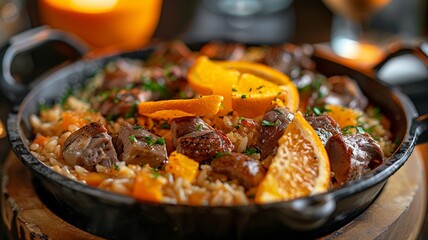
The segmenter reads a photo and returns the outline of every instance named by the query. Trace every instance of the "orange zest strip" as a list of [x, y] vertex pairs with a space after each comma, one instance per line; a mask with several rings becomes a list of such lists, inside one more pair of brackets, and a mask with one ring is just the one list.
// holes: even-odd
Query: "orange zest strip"
[[199, 98], [191, 99], [183, 99], [171, 100], [155, 101], [141, 102], [138, 106], [138, 113], [142, 115], [158, 118], [165, 118], [169, 119], [177, 117], [186, 116], [200, 116], [211, 115], [217, 114], [221, 106], [222, 101], [223, 97], [219, 95], [210, 95], [208, 96], [203, 96]]

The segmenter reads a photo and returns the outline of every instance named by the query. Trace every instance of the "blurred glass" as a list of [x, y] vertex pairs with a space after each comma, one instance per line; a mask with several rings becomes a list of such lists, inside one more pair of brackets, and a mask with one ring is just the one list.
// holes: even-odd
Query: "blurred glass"
[[291, 4], [292, 0], [205, 0], [204, 2], [210, 7], [215, 10], [221, 13], [239, 16], [247, 16], [255, 14], [269, 14], [278, 11], [282, 10]]
[[405, 42], [413, 40], [420, 34], [422, 13], [422, 1], [418, 0], [323, 0], [327, 7], [334, 13], [331, 32], [331, 46], [334, 52], [340, 56], [369, 64], [377, 63], [384, 57], [389, 45], [395, 42]]
[[116, 50], [134, 50], [142, 47], [150, 41], [158, 23], [161, 10], [162, 0], [137, 1], [132, 0], [39, 0], [39, 7], [42, 23], [46, 24], [52, 27], [73, 33], [82, 39], [87, 43], [94, 48], [98, 48]]
[[0, 0], [0, 47], [4, 45], [8, 40], [12, 36], [18, 32], [29, 26], [28, 17], [23, 7], [24, 3], [22, 0]]

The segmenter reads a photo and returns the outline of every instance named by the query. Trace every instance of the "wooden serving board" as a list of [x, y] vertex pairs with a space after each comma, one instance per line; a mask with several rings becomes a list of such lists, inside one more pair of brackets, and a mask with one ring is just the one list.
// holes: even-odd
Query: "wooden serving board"
[[[428, 162], [428, 143], [417, 147], [407, 163], [395, 174], [391, 176], [381, 194], [369, 208], [352, 222], [330, 235], [324, 237], [323, 240], [338, 239], [362, 239], [417, 239], [425, 217], [426, 207], [426, 192], [427, 188], [423, 158]], [[34, 190], [29, 171], [11, 152], [3, 165], [1, 192], [2, 220], [10, 238], [15, 239], [101, 239], [69, 224], [50, 211], [40, 200]]]

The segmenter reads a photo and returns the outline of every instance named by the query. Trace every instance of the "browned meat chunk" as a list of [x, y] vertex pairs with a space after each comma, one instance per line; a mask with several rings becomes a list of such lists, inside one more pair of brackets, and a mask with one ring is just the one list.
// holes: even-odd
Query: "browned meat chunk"
[[222, 132], [216, 129], [214, 129], [198, 117], [184, 117], [182, 118], [173, 119], [171, 126], [172, 140], [174, 146], [176, 147], [176, 151], [185, 155], [199, 162], [209, 161], [215, 157], [219, 152], [231, 152], [234, 146], [228, 137]]
[[176, 64], [184, 69], [188, 69], [193, 63], [195, 58], [195, 54], [181, 41], [170, 41], [166, 42], [156, 44], [155, 49], [150, 58], [149, 63], [150, 66], [163, 66], [171, 64]]
[[278, 141], [284, 133], [288, 125], [292, 120], [294, 116], [288, 109], [284, 108], [275, 108], [266, 112], [261, 123], [262, 126], [259, 132], [259, 135], [255, 147], [259, 150], [262, 160], [268, 156], [274, 153], [278, 145]]
[[111, 117], [116, 116], [132, 117], [135, 113], [138, 102], [142, 102], [152, 100], [153, 96], [152, 92], [143, 90], [136, 88], [132, 89], [124, 89], [116, 91], [111, 91], [107, 97], [107, 98], [100, 102], [94, 104], [94, 109], [98, 110], [103, 116]]
[[244, 45], [239, 43], [229, 43], [215, 42], [211, 42], [204, 45], [200, 52], [202, 55], [206, 55], [210, 58], [217, 60], [240, 60], [244, 55], [246, 50]]
[[311, 59], [313, 52], [313, 48], [309, 45], [305, 45], [299, 46], [287, 43], [276, 47], [272, 47], [268, 48], [263, 58], [262, 63], [275, 68], [280, 71], [288, 75], [293, 75], [293, 72], [298, 72], [302, 69], [314, 70], [315, 64]]
[[359, 179], [363, 175], [383, 163], [384, 154], [381, 148], [377, 142], [367, 134], [342, 135], [337, 134], [329, 138], [326, 146], [325, 146], [330, 160], [331, 170], [334, 174], [333, 185], [339, 186], [351, 181]]
[[164, 139], [159, 137], [152, 133], [144, 129], [139, 126], [131, 126], [130, 124], [126, 124], [121, 126], [119, 133], [116, 140], [116, 148], [119, 155], [119, 159], [129, 164], [134, 164], [141, 165], [148, 164], [152, 167], [157, 167], [167, 162], [167, 151]]
[[330, 137], [336, 134], [341, 134], [341, 130], [339, 125], [338, 124], [334, 119], [329, 116], [325, 115], [318, 116], [312, 115], [308, 115], [310, 116], [305, 116], [305, 117], [308, 122], [312, 127], [320, 138], [323, 143], [323, 145], [325, 145]]
[[226, 154], [213, 160], [211, 164], [213, 171], [227, 176], [231, 180], [236, 179], [247, 189], [257, 186], [264, 177], [266, 173], [265, 169], [262, 166], [259, 161], [256, 160], [245, 154], [237, 153], [229, 153], [231, 154]]
[[111, 167], [114, 163], [118, 161], [115, 149], [113, 145], [111, 136], [107, 134], [106, 128], [100, 122], [93, 122], [76, 131], [69, 136], [64, 143], [62, 151], [63, 157], [66, 163], [71, 166], [78, 165], [91, 170], [98, 164], [108, 167]]
[[109, 66], [105, 72], [105, 79], [103, 83], [102, 89], [107, 90], [115, 89], [120, 89], [124, 88], [129, 85], [140, 81], [141, 75], [141, 66], [139, 66], [135, 63], [129, 61], [131, 60], [122, 59], [118, 59], [120, 60], [115, 61], [114, 65]]
[[335, 76], [327, 79], [328, 93], [322, 93], [319, 91], [313, 95], [309, 101], [309, 106], [322, 106], [326, 104], [339, 105], [346, 107], [353, 108], [357, 108], [363, 110], [367, 107], [368, 101], [360, 89], [356, 82], [352, 79], [346, 76]]

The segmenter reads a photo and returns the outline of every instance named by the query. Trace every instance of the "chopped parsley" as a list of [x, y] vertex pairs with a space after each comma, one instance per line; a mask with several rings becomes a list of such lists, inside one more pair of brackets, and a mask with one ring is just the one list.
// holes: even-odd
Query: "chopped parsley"
[[143, 77], [142, 82], [142, 86], [140, 87], [144, 90], [148, 90], [155, 93], [158, 93], [164, 98], [168, 97], [168, 92], [166, 86], [159, 83], [146, 77]]
[[244, 94], [242, 95], [241, 96], [242, 100], [243, 99], [247, 98], [247, 96], [248, 95]]
[[117, 171], [121, 170], [120, 169], [119, 165], [116, 163], [112, 164], [114, 165], [114, 169]]
[[131, 135], [128, 137], [131, 143], [134, 143], [135, 141], [135, 135]]
[[215, 157], [213, 158], [216, 159], [224, 156], [231, 155], [231, 152], [225, 151], [227, 152], [217, 152]]
[[332, 111], [328, 109], [324, 106], [320, 106], [322, 107], [308, 107], [306, 113], [307, 115], [313, 113], [317, 116], [320, 116], [324, 114], [322, 113], [330, 112]]
[[273, 110], [274, 111], [282, 115], [284, 115], [284, 114], [280, 109], [275, 107]]
[[259, 149], [255, 148], [257, 147], [251, 147], [253, 148], [248, 148], [242, 153], [249, 155], [251, 155], [255, 153], [259, 153]]
[[196, 128], [196, 131], [201, 131], [203, 126], [202, 124], [198, 124]]
[[133, 130], [143, 129], [142, 128], [142, 126], [136, 125], [135, 124], [132, 128], [133, 128]]
[[156, 179], [160, 176], [160, 172], [159, 174], [158, 169], [154, 168], [150, 169], [152, 170], [152, 176]]
[[154, 138], [150, 136], [147, 136], [144, 138], [146, 142], [149, 146], [157, 145], [155, 144], [160, 145], [164, 145], [165, 143], [165, 139], [163, 137], [156, 139], [154, 139]]
[[126, 113], [124, 117], [126, 118], [130, 118], [134, 117], [137, 111], [137, 107], [139, 102], [137, 101], [135, 101], [131, 107], [131, 109], [127, 112]]
[[160, 128], [163, 129], [170, 129], [171, 128], [170, 124], [169, 124], [165, 122], [161, 124], [160, 123]]
[[352, 134], [351, 129], [356, 129], [354, 130], [358, 131], [356, 132], [361, 134], [366, 133], [365, 129], [363, 127], [359, 126], [348, 125], [341, 129], [343, 134]]
[[269, 127], [277, 126], [281, 124], [280, 120], [277, 120], [274, 122], [266, 120], [262, 120], [262, 126], [271, 126]]

